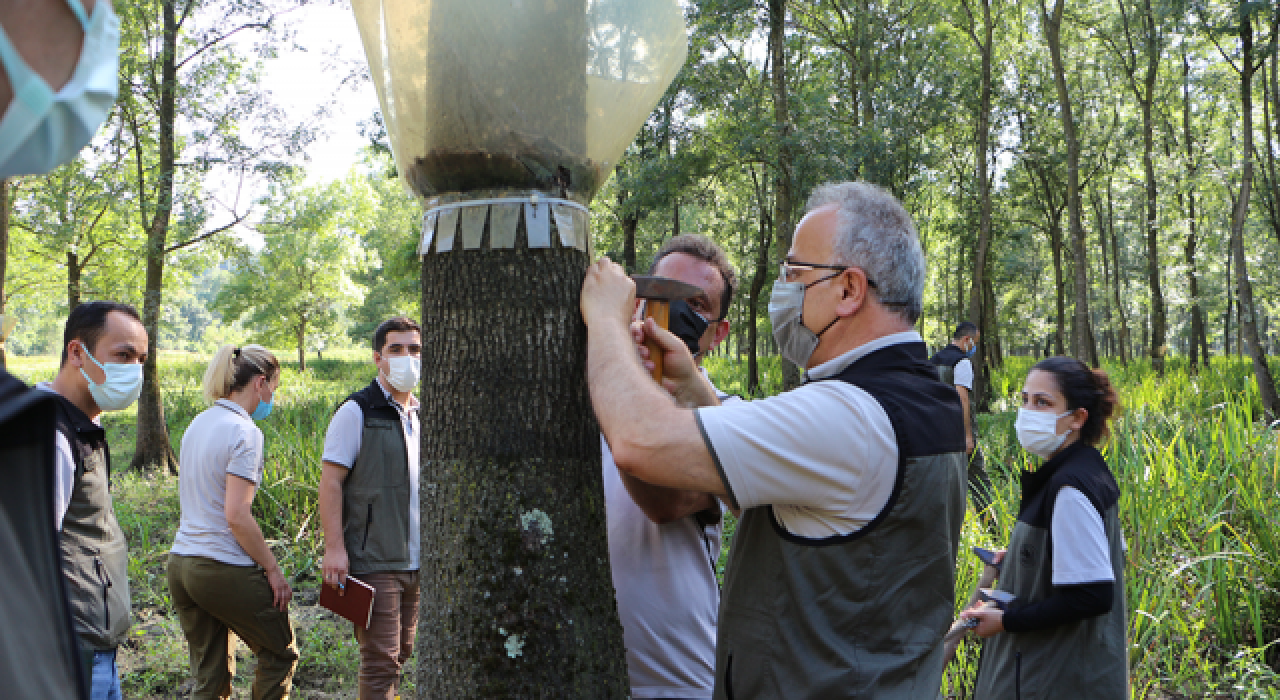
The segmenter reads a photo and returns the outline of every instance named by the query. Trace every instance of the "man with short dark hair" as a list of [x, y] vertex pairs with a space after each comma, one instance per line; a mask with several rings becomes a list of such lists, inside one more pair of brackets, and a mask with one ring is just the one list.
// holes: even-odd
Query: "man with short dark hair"
[[373, 335], [373, 361], [379, 373], [367, 387], [350, 395], [340, 406], [329, 424], [323, 453], [319, 508], [326, 541], [323, 562], [324, 583], [343, 590], [349, 573], [375, 588], [374, 610], [368, 629], [354, 626], [361, 654], [358, 684], [360, 700], [396, 698], [402, 667], [412, 653], [419, 607], [420, 529], [419, 482], [420, 464], [419, 403], [412, 393], [420, 379], [421, 334], [419, 324], [406, 317], [395, 317], [380, 324]]
[[[618, 470], [602, 438], [603, 469], [611, 569], [620, 619], [623, 627], [632, 698], [711, 698], [714, 682], [715, 644], [719, 589], [715, 571], [722, 541], [722, 503], [706, 492], [654, 486]], [[690, 299], [671, 302], [670, 329], [685, 344], [702, 374], [701, 359], [729, 335], [727, 313], [738, 279], [724, 251], [706, 236], [687, 234], [669, 239], [657, 253], [649, 274], [675, 279], [703, 289], [703, 293]], [[721, 401], [735, 400], [722, 392], [717, 392]]]
[[57, 421], [55, 483], [55, 518], [60, 534], [61, 558], [72, 614], [80, 643], [86, 657], [92, 654], [91, 700], [118, 700], [121, 695], [116, 653], [130, 626], [130, 598], [127, 571], [128, 560], [125, 537], [115, 517], [109, 489], [110, 452], [100, 420], [101, 412], [123, 410], [135, 401], [141, 392], [143, 363], [147, 357], [148, 337], [137, 311], [127, 304], [105, 301], [80, 303], [69, 315], [64, 331], [61, 365], [54, 380], [36, 386], [57, 395]]
[[[801, 387], [766, 399], [722, 404], [681, 341], [651, 321], [631, 326], [635, 286], [618, 266], [604, 259], [587, 269], [580, 303], [588, 331], [587, 381], [594, 409], [620, 471], [652, 485], [714, 494], [741, 511], [726, 572], [717, 633], [714, 698], [868, 698], [912, 700], [937, 696], [943, 671], [942, 639], [954, 612], [955, 563], [964, 512], [964, 434], [958, 397], [938, 378], [914, 324], [921, 311], [926, 261], [911, 217], [891, 194], [859, 181], [818, 187], [796, 231], [770, 300], [769, 315], [781, 354], [807, 370]], [[648, 357], [643, 340], [655, 341], [663, 351], [665, 393], [633, 358]]]
[[957, 326], [953, 334], [951, 343], [937, 352], [930, 360], [938, 370], [943, 382], [954, 386], [960, 398], [963, 411], [967, 454], [970, 460], [967, 475], [969, 495], [977, 514], [989, 516], [986, 512], [991, 503], [992, 485], [985, 471], [984, 453], [976, 444], [976, 424], [972, 406], [972, 396], [975, 373], [971, 358], [977, 350], [980, 333], [978, 327], [970, 321], [964, 321]]

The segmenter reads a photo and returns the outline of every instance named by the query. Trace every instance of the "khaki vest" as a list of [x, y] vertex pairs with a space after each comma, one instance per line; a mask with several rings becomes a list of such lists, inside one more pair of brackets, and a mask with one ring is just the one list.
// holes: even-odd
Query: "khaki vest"
[[[901, 452], [893, 492], [884, 510], [859, 532], [815, 541], [784, 531], [768, 505], [747, 510], [738, 524], [728, 564], [718, 630], [715, 697], [722, 700], [776, 698], [900, 698], [904, 700], [937, 697], [943, 670], [941, 640], [954, 612], [954, 566], [965, 509], [965, 448], [961, 410], [955, 390], [939, 382], [921, 343], [906, 343], [871, 352], [834, 378], [865, 389], [887, 412]], [[831, 416], [833, 430], [851, 416]]]
[[1050, 526], [1053, 503], [1059, 490], [1068, 484], [1081, 490], [1101, 512], [1108, 540], [1115, 583], [1112, 609], [1109, 613], [1045, 630], [1023, 633], [1001, 633], [984, 641], [974, 698], [978, 700], [1057, 699], [1123, 700], [1128, 697], [1128, 681], [1123, 540], [1116, 502], [1120, 493], [1103, 459], [1093, 447], [1074, 445], [1035, 473], [1023, 473], [1023, 503], [1003, 561], [999, 588], [1014, 594], [1019, 604], [1037, 603], [1052, 595], [1052, 543]]
[[104, 431], [64, 397], [58, 396], [57, 425], [70, 444], [75, 462], [75, 477], [71, 500], [62, 522], [60, 541], [62, 563], [74, 625], [82, 647], [105, 651], [115, 649], [124, 639], [131, 624], [130, 595], [127, 573], [128, 557], [125, 537], [115, 517], [109, 491], [110, 457]]
[[350, 564], [350, 571], [355, 574], [408, 570], [410, 563], [409, 541], [410, 513], [410, 495], [408, 449], [399, 413], [387, 400], [376, 380], [346, 400], [357, 402], [363, 414], [363, 429], [360, 451], [343, 486], [343, 520], [344, 540]]

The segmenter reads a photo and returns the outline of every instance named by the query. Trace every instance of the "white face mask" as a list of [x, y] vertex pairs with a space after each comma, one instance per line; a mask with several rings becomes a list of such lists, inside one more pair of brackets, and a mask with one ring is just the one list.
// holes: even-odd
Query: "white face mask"
[[407, 356], [390, 357], [386, 358], [390, 370], [383, 375], [396, 391], [406, 392], [411, 391], [417, 387], [420, 379], [421, 359], [417, 356]]
[[104, 382], [100, 384], [93, 381], [81, 367], [80, 371], [87, 381], [90, 394], [99, 408], [104, 411], [116, 411], [125, 409], [137, 400], [141, 391], [143, 379], [143, 366], [139, 363], [99, 363], [86, 348], [85, 353], [105, 374]]
[[1046, 412], [1020, 408], [1015, 424], [1018, 439], [1023, 448], [1034, 455], [1047, 459], [1059, 449], [1071, 430], [1057, 435], [1056, 428], [1058, 420], [1070, 414], [1070, 410], [1057, 415]]
[[12, 87], [13, 98], [0, 120], [0, 178], [26, 174], [44, 174], [74, 159], [105, 120], [117, 97], [118, 85], [120, 32], [118, 19], [107, 2], [96, 2], [92, 17], [87, 17], [80, 0], [66, 0], [79, 21], [84, 33], [79, 61], [69, 82], [56, 92], [23, 60], [4, 32], [0, 28], [0, 61]]

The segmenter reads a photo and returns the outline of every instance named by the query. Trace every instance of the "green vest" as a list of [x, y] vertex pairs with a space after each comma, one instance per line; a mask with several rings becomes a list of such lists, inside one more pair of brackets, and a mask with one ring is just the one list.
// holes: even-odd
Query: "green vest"
[[1004, 632], [984, 641], [974, 697], [978, 700], [1055, 699], [1123, 700], [1129, 697], [1123, 538], [1118, 513], [1119, 490], [1099, 453], [1092, 446], [1072, 445], [1036, 472], [1023, 475], [1023, 503], [1003, 561], [999, 588], [1017, 596], [1017, 604], [1037, 603], [1052, 595], [1052, 543], [1050, 527], [1054, 502], [1061, 487], [1069, 485], [1081, 490], [1100, 511], [1108, 540], [1115, 585], [1111, 612], [1048, 629], [1019, 634]]
[[389, 403], [376, 379], [367, 387], [347, 398], [360, 406], [363, 416], [361, 447], [343, 487], [343, 529], [350, 570], [354, 574], [409, 570], [411, 560], [409, 551], [410, 497], [408, 451], [399, 412]]
[[113, 650], [123, 641], [131, 624], [129, 583], [127, 576], [128, 557], [125, 536], [115, 517], [109, 491], [110, 457], [104, 430], [64, 397], [58, 396], [57, 427], [69, 442], [75, 463], [74, 482], [70, 504], [63, 518], [60, 539], [61, 558], [74, 625], [82, 646], [101, 651]]
[[[954, 613], [954, 565], [965, 508], [965, 448], [961, 409], [954, 389], [937, 381], [922, 343], [906, 343], [871, 352], [835, 377], [866, 390], [886, 411], [898, 442], [899, 460], [893, 492], [883, 511], [863, 528], [851, 534], [816, 540], [793, 535], [778, 523], [770, 506], [753, 507], [743, 514], [736, 531], [727, 569], [718, 628], [715, 696], [718, 700], [777, 698], [887, 698], [907, 700], [937, 697], [943, 671], [941, 639]], [[831, 416], [833, 431], [849, 416]]]

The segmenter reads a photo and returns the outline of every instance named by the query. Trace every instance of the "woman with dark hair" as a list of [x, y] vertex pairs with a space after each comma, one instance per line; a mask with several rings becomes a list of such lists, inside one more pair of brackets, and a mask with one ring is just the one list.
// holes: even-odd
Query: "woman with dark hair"
[[212, 405], [193, 420], [182, 437], [180, 457], [181, 522], [168, 561], [168, 583], [172, 601], [188, 643], [194, 684], [192, 699], [230, 698], [235, 667], [232, 632], [250, 647], [258, 661], [251, 697], [255, 700], [288, 698], [298, 655], [287, 607], [293, 592], [250, 509], [264, 471], [264, 433], [254, 424], [270, 415], [280, 379], [280, 364], [274, 355], [260, 345], [223, 346], [216, 352], [203, 378], [204, 398]]
[[978, 620], [977, 635], [987, 638], [982, 653], [974, 696], [980, 700], [1013, 699], [1017, 697], [1115, 699], [1128, 698], [1128, 681], [1124, 571], [1124, 540], [1118, 516], [1119, 487], [1096, 445], [1109, 435], [1108, 422], [1117, 410], [1118, 398], [1106, 374], [1069, 357], [1055, 357], [1039, 362], [1026, 377], [1016, 428], [1022, 448], [1046, 461], [1022, 474], [1022, 497], [1018, 517], [1006, 551], [1001, 553], [999, 589], [1015, 596], [1004, 608], [974, 606], [961, 616]]

